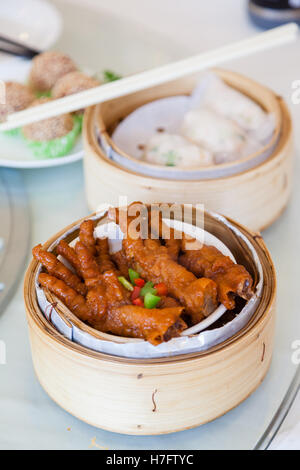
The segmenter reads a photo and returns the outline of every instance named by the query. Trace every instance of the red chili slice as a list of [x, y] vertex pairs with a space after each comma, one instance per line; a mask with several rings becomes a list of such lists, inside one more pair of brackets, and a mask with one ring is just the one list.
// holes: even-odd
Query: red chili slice
[[143, 308], [144, 304], [143, 300], [139, 297], [137, 298], [134, 300], [133, 299], [133, 304], [137, 306], [142, 306]]
[[159, 283], [154, 286], [155, 290], [156, 289], [158, 297], [159, 296], [166, 296], [168, 294], [168, 290], [166, 285], [163, 283]]
[[134, 281], [135, 285], [141, 288], [142, 287], [145, 285], [145, 281], [141, 278], [136, 278], [138, 279], [134, 279]]
[[139, 298], [141, 290], [141, 287], [135, 286], [131, 295], [131, 300], [133, 301], [137, 299], [138, 298]]

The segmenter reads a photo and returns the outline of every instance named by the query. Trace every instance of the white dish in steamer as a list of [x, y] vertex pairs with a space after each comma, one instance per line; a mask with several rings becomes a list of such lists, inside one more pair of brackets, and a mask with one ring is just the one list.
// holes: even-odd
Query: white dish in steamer
[[[188, 111], [206, 107], [205, 90], [214, 87], [216, 82], [219, 86], [229, 89], [229, 95], [237, 96], [242, 95], [242, 102], [252, 102], [257, 109], [262, 109], [261, 105], [248, 97], [242, 91], [238, 91], [232, 86], [225, 84], [223, 80], [214, 74], [208, 73], [203, 76], [190, 95], [175, 95], [153, 100], [139, 106], [131, 112], [118, 124], [110, 138], [99, 119], [98, 129], [96, 125], [96, 135], [106, 157], [121, 167], [136, 173], [152, 177], [179, 180], [197, 180], [223, 177], [233, 175], [245, 171], [258, 165], [264, 161], [273, 153], [278, 141], [278, 132], [274, 133], [275, 129], [279, 127], [279, 117], [265, 112], [265, 124], [263, 132], [258, 129], [256, 133], [246, 133], [245, 129], [239, 128], [247, 137], [247, 144], [243, 154], [237, 153], [226, 162], [221, 154], [216, 156], [216, 160], [220, 163], [206, 166], [181, 167], [164, 166], [147, 162], [144, 157], [144, 148], [155, 133], [162, 128], [166, 134], [181, 135], [181, 129], [183, 120]], [[269, 89], [266, 94], [271, 95]]]

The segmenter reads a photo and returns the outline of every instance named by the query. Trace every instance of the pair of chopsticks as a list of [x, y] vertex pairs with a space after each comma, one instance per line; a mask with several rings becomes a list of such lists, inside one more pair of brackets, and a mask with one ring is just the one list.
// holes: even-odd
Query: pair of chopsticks
[[5, 36], [0, 34], [0, 52], [9, 53], [7, 54], [19, 56], [31, 59], [32, 58], [36, 55], [37, 55], [41, 52], [26, 45], [11, 39]]
[[93, 105], [164, 83], [171, 81], [230, 60], [242, 57], [275, 47], [284, 44], [290, 43], [296, 39], [298, 32], [298, 26], [294, 23], [287, 24], [259, 34], [247, 39], [173, 63], [156, 68], [75, 94], [44, 104], [34, 107], [9, 115], [6, 122], [0, 125], [0, 131], [10, 130], [31, 123], [59, 115], [64, 113], [71, 112]]

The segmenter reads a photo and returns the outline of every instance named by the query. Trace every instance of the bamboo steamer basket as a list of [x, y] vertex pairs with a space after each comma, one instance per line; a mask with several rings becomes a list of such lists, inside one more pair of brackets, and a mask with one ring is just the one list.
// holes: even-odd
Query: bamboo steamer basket
[[[189, 429], [215, 419], [235, 407], [248, 397], [262, 382], [268, 370], [272, 357], [275, 316], [276, 278], [272, 261], [261, 236], [229, 220], [252, 244], [261, 262], [264, 278], [262, 297], [256, 311], [246, 326], [232, 337], [206, 351], [176, 356], [151, 359], [132, 359], [105, 354], [88, 349], [71, 341], [59, 333], [46, 318], [38, 306], [35, 289], [35, 278], [38, 267], [37, 261], [32, 260], [25, 275], [24, 294], [34, 368], [41, 385], [53, 400], [68, 412], [91, 425], [114, 432], [137, 435], [155, 435]], [[256, 280], [255, 264], [246, 243], [229, 228], [205, 211], [205, 229], [221, 239], [233, 253], [238, 262], [243, 262]], [[54, 236], [43, 245], [47, 250], [61, 235], [71, 232], [65, 240], [70, 242], [79, 232], [72, 230], [78, 221]], [[195, 208], [190, 221], [195, 221]]]
[[[236, 174], [215, 178], [196, 180], [181, 180], [151, 177], [127, 169], [108, 159], [98, 142], [96, 131], [100, 132], [111, 148], [131, 161], [135, 160], [117, 148], [111, 138], [112, 132], [121, 120], [142, 105], [154, 100], [169, 96], [189, 94], [197, 84], [198, 74], [145, 90], [87, 109], [85, 113], [83, 131], [85, 150], [84, 160], [85, 186], [87, 201], [91, 210], [96, 210], [103, 201], [117, 206], [120, 194], [128, 197], [128, 203], [139, 200], [149, 203], [158, 198], [163, 202], [174, 201], [184, 203], [204, 203], [207, 210], [215, 211], [231, 217], [254, 230], [262, 230], [274, 222], [285, 208], [291, 192], [293, 164], [293, 146], [291, 117], [284, 101], [267, 88], [243, 76], [230, 71], [216, 69], [217, 72], [226, 83], [247, 95], [267, 111], [273, 113], [276, 119], [276, 129], [269, 146], [272, 152], [268, 158], [254, 167]], [[215, 166], [230, 169], [234, 162]], [[248, 159], [254, 158], [258, 155], [251, 155]], [[145, 166], [155, 166], [145, 163]]]

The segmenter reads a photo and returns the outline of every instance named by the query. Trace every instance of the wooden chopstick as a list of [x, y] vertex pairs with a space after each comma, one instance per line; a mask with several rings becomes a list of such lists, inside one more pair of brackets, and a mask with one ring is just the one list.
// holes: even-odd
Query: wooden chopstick
[[294, 23], [290, 23], [245, 39], [186, 59], [159, 67], [78, 93], [9, 115], [5, 123], [0, 124], [0, 131], [10, 130], [18, 127], [62, 114], [67, 112], [71, 112], [102, 102], [138, 91], [176, 79], [225, 62], [234, 59], [242, 57], [288, 43], [296, 39], [298, 32], [298, 25]]

